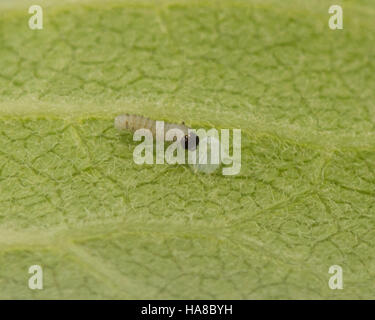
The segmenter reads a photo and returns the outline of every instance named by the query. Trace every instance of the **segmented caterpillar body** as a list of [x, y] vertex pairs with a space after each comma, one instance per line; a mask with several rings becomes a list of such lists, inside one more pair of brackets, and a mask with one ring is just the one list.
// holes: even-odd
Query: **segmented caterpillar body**
[[[148, 118], [137, 115], [122, 114], [116, 117], [115, 120], [115, 127], [119, 130], [128, 130], [133, 132], [139, 129], [149, 129], [152, 133], [155, 138], [156, 132], [156, 121]], [[164, 131], [166, 132], [171, 129], [178, 129], [182, 131], [187, 135], [189, 128], [183, 124], [176, 124], [165, 122], [164, 125]]]
[[[149, 129], [152, 133], [155, 139], [156, 133], [156, 121], [148, 118], [137, 115], [124, 114], [116, 117], [114, 122], [115, 128], [121, 131], [124, 130], [128, 130], [134, 132], [139, 129]], [[199, 143], [199, 139], [197, 135], [193, 133], [189, 133], [190, 128], [183, 124], [177, 124], [165, 122], [164, 125], [164, 132], [167, 132], [171, 129], [178, 129], [182, 131], [185, 136], [184, 141], [181, 141], [186, 149], [195, 149]], [[188, 143], [190, 139], [192, 142]]]

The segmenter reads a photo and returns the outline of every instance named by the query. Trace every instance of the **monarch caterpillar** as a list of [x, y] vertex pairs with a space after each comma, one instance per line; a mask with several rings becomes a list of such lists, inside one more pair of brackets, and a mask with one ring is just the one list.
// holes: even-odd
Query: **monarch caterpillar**
[[[136, 115], [124, 114], [116, 117], [114, 123], [115, 128], [121, 131], [126, 130], [133, 132], [139, 129], [149, 129], [152, 133], [153, 137], [156, 137], [156, 121], [142, 116]], [[199, 143], [199, 137], [193, 132], [189, 132], [189, 128], [184, 123], [178, 124], [170, 123], [166, 122], [164, 125], [164, 131], [167, 132], [171, 129], [179, 129], [184, 133], [184, 137], [181, 141], [181, 143], [185, 149], [194, 150]]]

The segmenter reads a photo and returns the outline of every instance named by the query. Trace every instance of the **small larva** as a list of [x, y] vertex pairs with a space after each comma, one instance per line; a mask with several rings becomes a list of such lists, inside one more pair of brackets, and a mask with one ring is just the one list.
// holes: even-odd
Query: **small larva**
[[[156, 121], [148, 118], [137, 115], [124, 114], [116, 117], [114, 123], [115, 128], [121, 131], [126, 130], [133, 132], [139, 129], [149, 129], [152, 133], [155, 138], [156, 134]], [[195, 139], [195, 144], [191, 142], [190, 150], [194, 150], [199, 143], [199, 138], [196, 134], [188, 132], [189, 128], [184, 124], [176, 124], [165, 122], [164, 125], [164, 131], [166, 132], [171, 129], [178, 129], [185, 133], [184, 139], [181, 142], [185, 149], [189, 149], [189, 139]]]

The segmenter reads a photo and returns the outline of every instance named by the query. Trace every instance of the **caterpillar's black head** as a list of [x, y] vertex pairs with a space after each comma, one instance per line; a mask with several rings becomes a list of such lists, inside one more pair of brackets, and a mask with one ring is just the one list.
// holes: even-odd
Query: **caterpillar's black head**
[[199, 136], [192, 132], [187, 135], [185, 135], [183, 141], [182, 140], [183, 145], [186, 150], [190, 150], [192, 151], [196, 149], [196, 148], [199, 144]]

